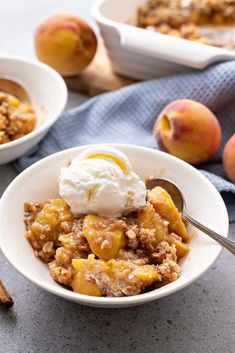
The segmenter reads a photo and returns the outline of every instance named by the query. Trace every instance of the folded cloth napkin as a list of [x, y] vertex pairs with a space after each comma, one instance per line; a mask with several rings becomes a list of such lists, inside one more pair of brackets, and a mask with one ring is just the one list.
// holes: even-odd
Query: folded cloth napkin
[[[166, 104], [175, 99], [186, 98], [197, 100], [209, 107], [219, 119], [223, 130], [223, 145], [235, 130], [235, 62], [231, 61], [213, 66], [203, 71], [195, 71], [164, 78], [137, 83], [110, 93], [102, 94], [91, 99], [80, 106], [64, 113], [51, 129], [42, 142], [17, 161], [16, 166], [18, 170], [22, 170], [42, 158], [55, 152], [76, 146], [94, 143], [125, 143], [142, 145], [150, 147], [157, 148], [152, 132], [153, 126], [157, 116]], [[209, 163], [203, 166], [203, 172], [221, 193], [227, 193], [226, 200], [229, 207], [231, 221], [235, 221], [235, 185], [225, 180], [225, 176], [221, 161], [222, 147], [216, 157]]]

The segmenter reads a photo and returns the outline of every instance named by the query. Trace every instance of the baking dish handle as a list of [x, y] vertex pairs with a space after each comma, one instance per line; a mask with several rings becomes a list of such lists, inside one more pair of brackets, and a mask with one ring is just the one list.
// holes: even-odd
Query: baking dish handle
[[230, 60], [235, 60], [235, 52], [228, 50], [203, 44], [180, 38], [162, 34], [152, 31], [144, 30], [140, 28], [132, 27], [125, 25], [121, 26], [118, 26], [117, 30], [119, 31], [122, 47], [132, 52], [147, 54], [152, 57], [176, 63], [178, 64], [200, 69], [204, 68], [210, 64], [216, 62]]

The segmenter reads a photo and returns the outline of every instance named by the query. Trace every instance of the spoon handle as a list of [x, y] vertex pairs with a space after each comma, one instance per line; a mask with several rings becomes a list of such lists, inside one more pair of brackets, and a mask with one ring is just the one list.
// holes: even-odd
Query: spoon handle
[[187, 214], [183, 214], [182, 217], [184, 219], [191, 223], [194, 226], [212, 238], [229, 251], [234, 255], [235, 255], [235, 242], [232, 241], [222, 236], [208, 228], [192, 218], [188, 215]]

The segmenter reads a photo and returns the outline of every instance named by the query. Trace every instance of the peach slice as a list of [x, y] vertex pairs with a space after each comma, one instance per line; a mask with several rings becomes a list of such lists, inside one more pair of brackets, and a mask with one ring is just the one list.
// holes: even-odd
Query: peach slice
[[154, 231], [154, 239], [152, 239], [151, 244], [148, 245], [154, 249], [155, 248], [156, 248], [159, 243], [164, 240], [167, 240], [168, 232], [168, 227], [167, 225], [161, 217], [155, 210], [152, 204], [147, 202], [146, 206], [140, 208], [137, 212], [137, 222], [139, 226], [146, 228], [153, 229]]
[[116, 257], [119, 251], [125, 244], [125, 235], [124, 228], [121, 222], [116, 222], [99, 216], [93, 215], [87, 215], [84, 220], [83, 225], [83, 233], [86, 238], [93, 253], [101, 259], [108, 260]]
[[[102, 288], [103, 294], [106, 295], [111, 294], [116, 296], [137, 294], [157, 280], [161, 280], [161, 276], [157, 272], [155, 267], [151, 265], [144, 265], [140, 266], [129, 261], [117, 260], [113, 259], [106, 261], [94, 258], [94, 255], [89, 255], [87, 259], [72, 259], [72, 265], [77, 273], [72, 284], [74, 290], [83, 294], [100, 296], [100, 288]], [[86, 278], [94, 278], [94, 282]]]
[[190, 237], [184, 224], [182, 220], [181, 216], [174, 203], [171, 197], [167, 192], [167, 191], [160, 187], [156, 187], [147, 193], [147, 200], [152, 204], [157, 213], [159, 213], [162, 218], [166, 219], [169, 223], [169, 229], [170, 231], [175, 233], [181, 237], [184, 241], [188, 241]]
[[72, 263], [75, 270], [77, 271], [71, 284], [72, 287], [75, 292], [82, 294], [93, 296], [100, 296], [102, 295], [100, 290], [98, 286], [97, 286], [95, 282], [89, 281], [85, 278], [84, 271], [87, 265], [87, 260], [81, 259], [73, 259]]

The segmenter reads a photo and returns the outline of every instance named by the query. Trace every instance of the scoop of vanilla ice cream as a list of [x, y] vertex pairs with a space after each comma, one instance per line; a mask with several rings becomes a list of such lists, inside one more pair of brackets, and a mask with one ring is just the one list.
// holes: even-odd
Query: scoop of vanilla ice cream
[[59, 191], [60, 195], [71, 208], [71, 211], [75, 214], [96, 214], [108, 217], [117, 217], [135, 210], [139, 207], [145, 205], [146, 201], [146, 188], [144, 183], [132, 170], [131, 164], [126, 156], [120, 151], [111, 147], [101, 146], [97, 146], [97, 148], [88, 149], [83, 152], [76, 158], [72, 162], [68, 167], [62, 167], [59, 182]]

